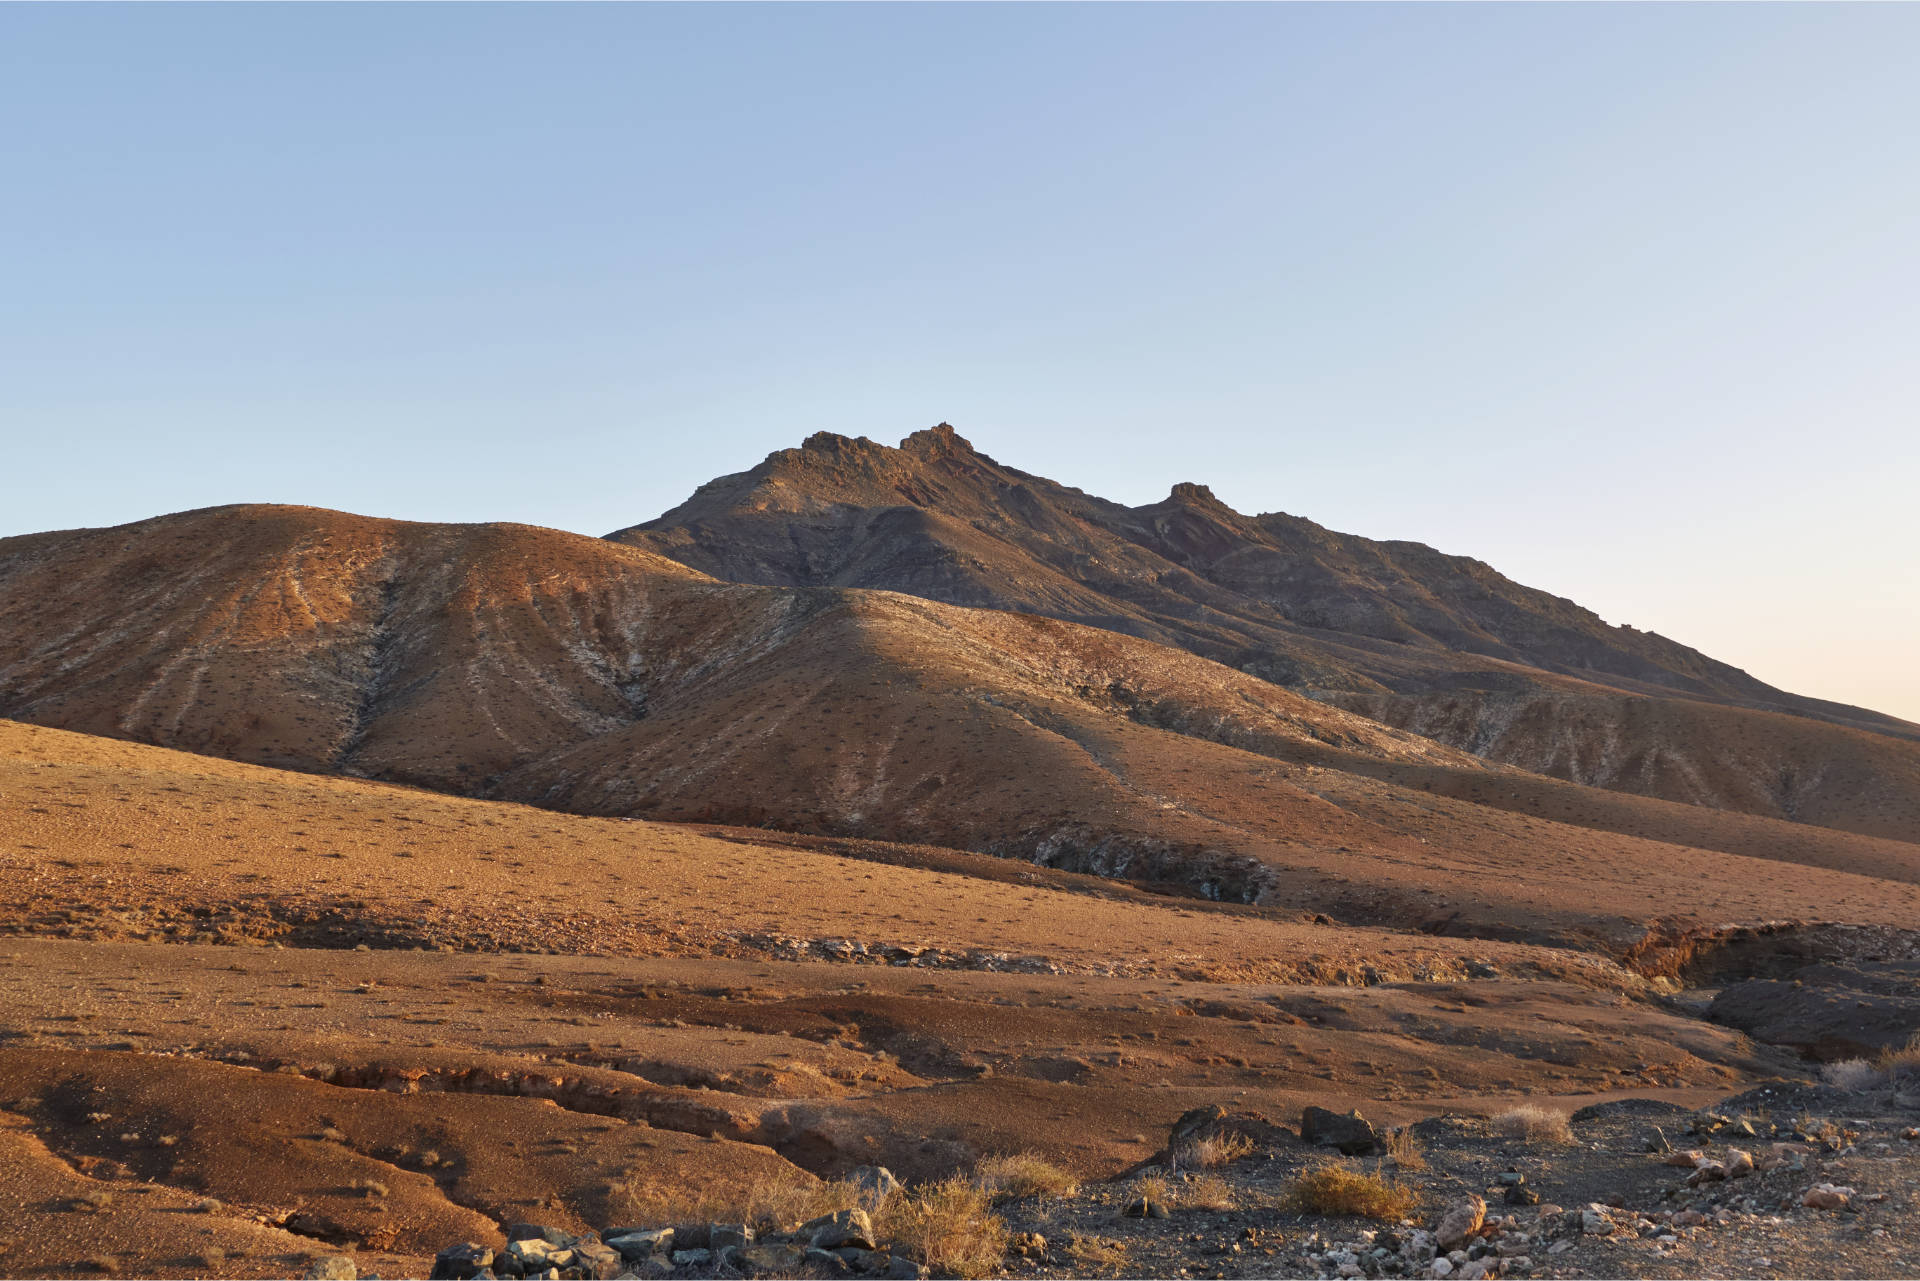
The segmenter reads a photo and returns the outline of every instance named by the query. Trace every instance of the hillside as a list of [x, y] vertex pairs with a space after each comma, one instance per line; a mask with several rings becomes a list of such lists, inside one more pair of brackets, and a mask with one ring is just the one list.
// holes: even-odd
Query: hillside
[[1655, 919], [1757, 920], [1808, 915], [1865, 921], [1919, 908], [1920, 852], [1908, 844], [1601, 792], [1499, 767], [1168, 646], [1039, 617], [957, 608], [884, 591], [725, 585], [646, 552], [550, 531], [513, 526], [433, 526], [274, 507], [210, 509], [122, 527], [0, 542], [0, 609], [13, 623], [0, 641], [0, 715], [263, 764], [357, 775], [589, 814], [762, 825], [792, 832], [928, 843], [1167, 885], [1186, 893], [1429, 930], [1552, 941], [1591, 936], [1630, 947]]
[[[1576, 782], [1899, 839], [1920, 839], [1910, 803], [1920, 792], [1920, 727], [1875, 713], [1788, 694], [1668, 638], [1606, 623], [1573, 602], [1510, 581], [1483, 563], [1407, 542], [1382, 542], [1333, 532], [1290, 514], [1240, 515], [1199, 485], [1180, 484], [1160, 503], [1131, 509], [994, 462], [944, 425], [906, 437], [896, 449], [822, 432], [744, 472], [719, 478], [658, 519], [609, 534], [611, 541], [649, 549], [722, 579], [763, 585], [885, 588], [956, 604], [1058, 617], [1172, 645], [1487, 757]], [[1732, 735], [1747, 743], [1736, 758], [1721, 758], [1719, 744]], [[1846, 764], [1830, 776], [1818, 763], [1839, 758]], [[1772, 716], [1725, 716], [1724, 707]]]

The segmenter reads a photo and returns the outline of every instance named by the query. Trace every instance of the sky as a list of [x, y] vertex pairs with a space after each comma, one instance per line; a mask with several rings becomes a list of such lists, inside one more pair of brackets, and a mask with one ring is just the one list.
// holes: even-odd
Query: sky
[[658, 515], [705, 481], [825, 429], [889, 442], [944, 419], [1000, 461], [1136, 505], [1191, 479], [1245, 512], [1288, 511], [1343, 531], [1426, 542], [1710, 653], [1783, 687], [1920, 720], [1920, 6], [1880, 5], [444, 6], [0, 5], [0, 537], [246, 500], [303, 503], [415, 520], [515, 520], [596, 535]]

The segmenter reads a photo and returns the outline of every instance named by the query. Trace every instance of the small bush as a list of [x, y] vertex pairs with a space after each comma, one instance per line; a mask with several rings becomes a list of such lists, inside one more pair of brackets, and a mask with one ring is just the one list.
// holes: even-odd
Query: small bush
[[1207, 1174], [1192, 1178], [1182, 1191], [1180, 1199], [1183, 1205], [1208, 1210], [1223, 1211], [1232, 1209], [1234, 1204], [1232, 1190], [1226, 1179], [1216, 1174]]
[[1001, 1270], [1009, 1238], [1004, 1221], [992, 1213], [989, 1192], [968, 1179], [954, 1177], [890, 1198], [875, 1219], [875, 1228], [880, 1235], [935, 1272], [965, 1279], [985, 1277]]
[[1418, 1139], [1409, 1126], [1387, 1132], [1385, 1146], [1387, 1155], [1398, 1169], [1408, 1171], [1421, 1171], [1427, 1168], [1428, 1164]]
[[608, 1217], [651, 1223], [667, 1223], [697, 1221], [744, 1223], [758, 1230], [785, 1230], [800, 1222], [853, 1207], [874, 1208], [862, 1199], [862, 1190], [850, 1181], [828, 1182], [806, 1179], [762, 1180], [747, 1187], [723, 1192], [691, 1191], [683, 1184], [664, 1186], [634, 1181], [611, 1184], [604, 1192]]
[[1224, 1166], [1251, 1154], [1255, 1148], [1253, 1140], [1244, 1133], [1227, 1132], [1204, 1137], [1185, 1144], [1171, 1155], [1176, 1169], [1210, 1169]]
[[1172, 1188], [1169, 1179], [1158, 1173], [1142, 1175], [1133, 1181], [1132, 1199], [1144, 1199], [1170, 1206], [1172, 1199]]
[[861, 1187], [849, 1181], [782, 1181], [766, 1180], [752, 1185], [741, 1200], [739, 1210], [728, 1217], [760, 1229], [783, 1230], [812, 1219], [863, 1205]]
[[1823, 1083], [1837, 1089], [1850, 1092], [1863, 1092], [1872, 1089], [1882, 1083], [1882, 1074], [1865, 1059], [1855, 1058], [1828, 1063], [1822, 1067], [1820, 1075]]
[[1531, 1142], [1545, 1142], [1563, 1145], [1571, 1144], [1573, 1139], [1567, 1114], [1535, 1105], [1527, 1104], [1510, 1109], [1492, 1118], [1492, 1125], [1497, 1133]]
[[1417, 1194], [1405, 1185], [1335, 1164], [1324, 1164], [1304, 1171], [1291, 1186], [1289, 1200], [1301, 1211], [1325, 1215], [1350, 1215], [1395, 1222], [1407, 1216], [1417, 1205]]
[[1875, 1061], [1875, 1065], [1890, 1081], [1909, 1076], [1920, 1075], [1920, 1032], [1915, 1032], [1903, 1046], [1883, 1050]]
[[974, 1181], [997, 1201], [1033, 1196], [1070, 1197], [1078, 1191], [1078, 1184], [1073, 1176], [1033, 1152], [1012, 1155], [989, 1157], [978, 1163], [974, 1172]]
[[1116, 1273], [1127, 1265], [1128, 1259], [1127, 1245], [1121, 1241], [1074, 1232], [1069, 1235], [1066, 1252], [1076, 1271], [1083, 1276], [1111, 1272]]

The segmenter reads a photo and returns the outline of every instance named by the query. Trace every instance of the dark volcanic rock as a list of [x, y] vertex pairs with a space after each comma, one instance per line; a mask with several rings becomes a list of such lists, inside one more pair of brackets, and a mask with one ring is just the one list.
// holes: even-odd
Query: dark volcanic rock
[[1382, 1145], [1376, 1128], [1357, 1111], [1341, 1114], [1322, 1108], [1311, 1106], [1303, 1110], [1300, 1133], [1303, 1141], [1316, 1146], [1331, 1146], [1348, 1155], [1363, 1155], [1379, 1150]]
[[1812, 965], [1799, 970], [1791, 979], [1739, 981], [1721, 990], [1710, 1006], [1709, 1017], [1767, 1043], [1791, 1047], [1814, 1058], [1829, 1060], [1868, 1055], [1904, 1044], [1920, 1027], [1920, 961]]

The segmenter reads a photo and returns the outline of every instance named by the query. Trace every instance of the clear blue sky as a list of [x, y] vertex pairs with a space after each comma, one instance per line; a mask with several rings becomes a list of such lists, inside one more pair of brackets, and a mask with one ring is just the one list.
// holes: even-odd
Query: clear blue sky
[[1920, 6], [1097, 7], [5, 6], [0, 7], [0, 422], [7, 465], [0, 534], [121, 521], [233, 500], [300, 502], [416, 519], [511, 519], [597, 534], [659, 513], [704, 480], [824, 428], [888, 441], [945, 418], [999, 459], [1135, 504], [1197, 479], [1243, 510], [1289, 510], [1346, 531], [1423, 540], [1701, 648], [1787, 687], [1920, 719]]

